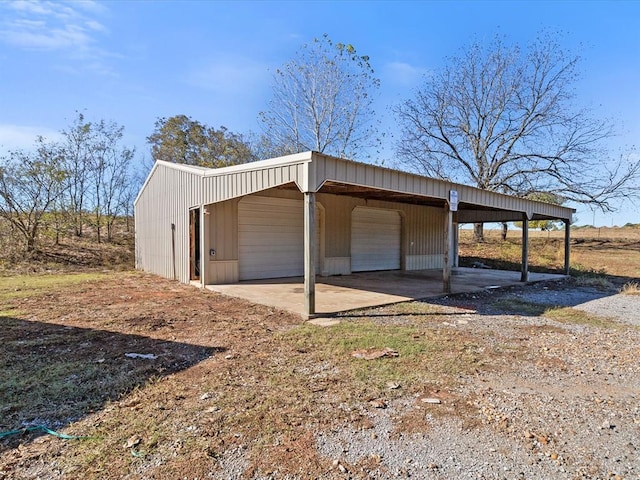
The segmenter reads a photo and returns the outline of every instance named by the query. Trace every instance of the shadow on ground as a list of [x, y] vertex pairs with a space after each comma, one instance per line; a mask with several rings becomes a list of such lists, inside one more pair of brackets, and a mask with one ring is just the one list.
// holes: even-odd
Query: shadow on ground
[[580, 284], [574, 277], [563, 281], [543, 282], [519, 286], [514, 286], [446, 296], [439, 299], [425, 300], [424, 303], [449, 306], [473, 311], [481, 315], [493, 315], [502, 314], [526, 316], [541, 316], [550, 309], [568, 307], [577, 307], [591, 301], [613, 296], [619, 293], [618, 288], [610, 286], [606, 287]]
[[[40, 425], [56, 430], [101, 408], [110, 400], [116, 400], [136, 388], [148, 382], [190, 367], [218, 352], [224, 352], [224, 348], [208, 347], [155, 339], [143, 336], [45, 323], [9, 317], [0, 317], [0, 432]], [[7, 436], [0, 440], [0, 452], [31, 440], [41, 434], [30, 433]]]

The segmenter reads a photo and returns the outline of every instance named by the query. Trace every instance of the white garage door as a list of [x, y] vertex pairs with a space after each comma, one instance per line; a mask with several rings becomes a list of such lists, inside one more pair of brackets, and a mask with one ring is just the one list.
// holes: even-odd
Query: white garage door
[[[239, 202], [238, 220], [239, 236], [239, 276], [241, 280], [304, 276], [304, 225], [303, 202], [298, 200], [257, 196], [249, 196]], [[318, 220], [315, 227], [320, 236]], [[315, 263], [318, 269], [318, 257]]]
[[351, 263], [352, 271], [400, 270], [401, 240], [401, 217], [397, 211], [357, 207], [352, 212]]

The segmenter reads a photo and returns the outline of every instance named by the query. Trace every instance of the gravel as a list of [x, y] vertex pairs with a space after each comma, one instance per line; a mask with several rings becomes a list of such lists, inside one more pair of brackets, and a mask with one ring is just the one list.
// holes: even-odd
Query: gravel
[[[333, 460], [334, 470], [325, 478], [516, 479], [640, 479], [640, 330], [626, 325], [640, 325], [640, 298], [576, 285], [571, 281], [448, 297], [435, 301], [453, 315], [443, 317], [444, 328], [456, 328], [481, 336], [497, 348], [513, 348], [514, 354], [507, 365], [459, 378], [458, 387], [440, 393], [442, 404], [427, 404], [411, 396], [388, 403], [387, 408], [374, 408], [364, 405], [360, 414], [369, 417], [371, 428], [354, 428], [350, 423], [315, 435], [320, 454]], [[621, 322], [619, 328], [601, 328], [589, 325], [558, 323], [543, 316], [511, 314], [497, 311], [496, 301], [514, 298], [535, 304], [554, 306], [568, 306]], [[424, 425], [412, 431], [397, 427], [408, 414]], [[377, 322], [399, 322], [389, 309], [389, 317], [376, 317]]]

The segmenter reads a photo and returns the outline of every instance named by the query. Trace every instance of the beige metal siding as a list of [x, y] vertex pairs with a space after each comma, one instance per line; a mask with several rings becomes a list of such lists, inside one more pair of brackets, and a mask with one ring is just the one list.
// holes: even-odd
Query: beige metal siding
[[208, 213], [209, 225], [206, 247], [208, 261], [207, 276], [207, 284], [221, 284], [234, 283], [239, 280], [238, 261], [238, 207], [239, 199], [233, 199], [223, 202], [207, 205], [206, 209]]
[[325, 207], [325, 258], [339, 258], [350, 257], [351, 245], [350, 235], [351, 231], [351, 211], [360, 203], [364, 203], [364, 201], [353, 197], [322, 194], [317, 194], [317, 200]]
[[[216, 269], [206, 279], [237, 278], [238, 242], [236, 203], [226, 201], [261, 192], [266, 195], [302, 199], [300, 191], [315, 192], [327, 181], [440, 200], [444, 204], [451, 190], [457, 190], [461, 209], [457, 215], [457, 221], [487, 221], [495, 219], [521, 219], [524, 213], [531, 219], [538, 218], [571, 219], [572, 209], [522, 199], [379, 167], [308, 152], [286, 157], [219, 169], [208, 169], [157, 162], [135, 202], [136, 242], [136, 267], [185, 282], [189, 281], [189, 235], [188, 208], [208, 205], [202, 226], [205, 264], [205, 275], [209, 267]], [[351, 212], [357, 207], [381, 208], [401, 211], [403, 216], [402, 257], [401, 263], [406, 269], [438, 267], [444, 248], [442, 234], [445, 209], [318, 193], [317, 199], [325, 209], [322, 218], [326, 240], [323, 244], [326, 257], [325, 273], [349, 273], [351, 257]], [[279, 191], [273, 188], [295, 184], [299, 190]], [[171, 224], [175, 225], [175, 248], [172, 248]], [[209, 256], [209, 248], [216, 248], [216, 255]]]
[[442, 268], [443, 264], [444, 242], [443, 229], [445, 213], [444, 209], [413, 205], [404, 205], [405, 219], [405, 270], [416, 270]]
[[353, 210], [352, 217], [351, 239], [352, 243], [351, 260], [351, 268], [353, 272], [362, 271], [391, 270], [401, 269], [401, 253], [402, 221], [398, 211], [360, 207]]
[[[215, 203], [264, 191], [276, 187], [292, 183], [300, 185], [304, 180], [304, 162], [294, 164], [268, 167], [263, 170], [233, 171], [225, 174], [224, 169], [219, 173], [214, 170], [203, 179], [203, 203]], [[251, 168], [253, 164], [248, 164], [246, 168]]]
[[[199, 206], [201, 178], [193, 173], [157, 164], [135, 203], [136, 253], [136, 268], [183, 282], [189, 282], [189, 208]], [[175, 255], [172, 246], [172, 224], [175, 224]]]
[[[326, 179], [342, 183], [363, 186], [444, 200], [448, 200], [449, 190], [458, 190], [459, 203], [473, 204], [494, 209], [522, 212], [527, 212], [530, 218], [537, 215], [561, 219], [571, 219], [572, 209], [510, 196], [494, 192], [485, 191], [472, 187], [397, 171], [377, 166], [353, 162], [320, 154], [314, 154], [316, 181], [318, 188]], [[482, 216], [482, 210], [478, 210], [477, 215]]]
[[210, 240], [208, 250], [215, 249], [215, 255], [210, 256], [210, 260], [217, 261], [229, 261], [238, 259], [238, 204], [241, 199], [233, 199], [228, 201], [207, 205], [206, 210], [209, 214]]
[[[274, 196], [247, 196], [240, 201], [238, 208], [239, 268], [239, 279], [244, 280], [300, 276], [304, 275], [304, 221], [303, 202], [297, 199], [281, 198]], [[323, 242], [321, 236], [321, 212], [316, 212], [316, 245], [316, 270], [320, 273], [321, 267], [320, 254]]]

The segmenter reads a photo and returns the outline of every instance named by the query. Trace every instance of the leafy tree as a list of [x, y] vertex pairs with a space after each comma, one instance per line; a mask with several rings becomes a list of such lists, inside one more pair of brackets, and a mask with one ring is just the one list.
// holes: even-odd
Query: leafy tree
[[248, 144], [241, 135], [231, 132], [223, 126], [217, 130], [190, 118], [185, 115], [177, 115], [167, 118], [161, 117], [155, 122], [154, 131], [147, 139], [150, 145], [153, 159], [177, 163], [215, 168], [245, 163], [256, 160]]
[[28, 254], [36, 250], [36, 244], [43, 220], [49, 209], [62, 194], [62, 186], [67, 174], [65, 170], [61, 149], [55, 144], [48, 143], [41, 137], [37, 138], [35, 152], [16, 151], [10, 152], [8, 156], [0, 159], [0, 216], [6, 220], [21, 234], [25, 241], [25, 249]]
[[[639, 195], [636, 186], [640, 171], [640, 162], [629, 156], [616, 160], [607, 160], [601, 144], [613, 134], [611, 124], [592, 118], [587, 110], [574, 108], [575, 95], [573, 89], [578, 77], [578, 57], [565, 51], [551, 38], [543, 36], [523, 51], [516, 45], [506, 45], [499, 37], [487, 46], [476, 42], [458, 56], [451, 58], [442, 70], [427, 78], [415, 96], [395, 108], [402, 134], [396, 149], [404, 165], [427, 175], [472, 184], [482, 189], [522, 196], [546, 192], [572, 202], [587, 204], [610, 212], [616, 199]], [[476, 239], [482, 239], [482, 229], [480, 224], [476, 229]]]
[[377, 132], [373, 125], [372, 91], [379, 87], [379, 80], [375, 77], [367, 56], [360, 56], [351, 44], [333, 43], [326, 34], [322, 37], [302, 46], [296, 57], [275, 72], [272, 98], [268, 110], [260, 113], [266, 136], [271, 139], [281, 153], [294, 153], [310, 150], [341, 157], [352, 157], [362, 154], [365, 149], [378, 145]]

